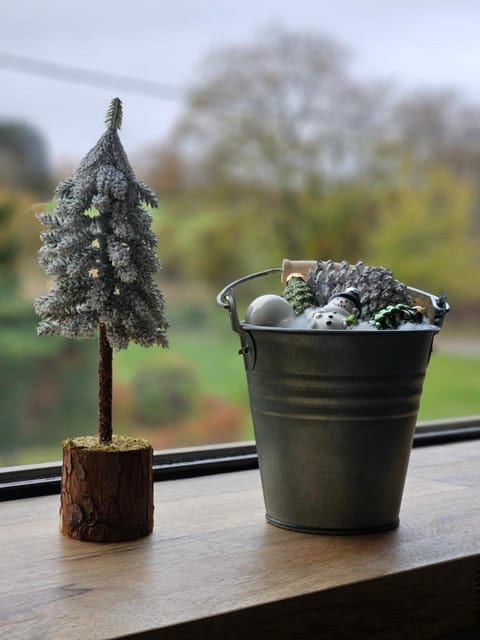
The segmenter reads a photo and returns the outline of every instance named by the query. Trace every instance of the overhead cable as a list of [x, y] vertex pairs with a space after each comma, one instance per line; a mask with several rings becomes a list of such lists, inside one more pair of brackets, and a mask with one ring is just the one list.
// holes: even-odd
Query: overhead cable
[[32, 58], [0, 51], [0, 68], [6, 69], [20, 73], [51, 78], [55, 80], [104, 88], [116, 89], [135, 94], [162, 100], [183, 101], [185, 97], [186, 89], [163, 83], [141, 79], [131, 76], [87, 69], [69, 65]]

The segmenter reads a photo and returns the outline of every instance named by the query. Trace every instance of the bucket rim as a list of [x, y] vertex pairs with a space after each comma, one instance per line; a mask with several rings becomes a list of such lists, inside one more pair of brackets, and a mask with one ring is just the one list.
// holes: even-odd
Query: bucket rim
[[339, 335], [343, 336], [348, 335], [394, 335], [424, 333], [431, 333], [436, 334], [440, 331], [440, 327], [431, 324], [423, 326], [419, 325], [418, 328], [390, 329], [361, 329], [357, 330], [349, 328], [347, 329], [315, 329], [292, 327], [286, 327], [259, 325], [250, 324], [243, 321], [239, 321], [240, 326], [244, 331], [273, 332], [291, 334], [326, 335]]

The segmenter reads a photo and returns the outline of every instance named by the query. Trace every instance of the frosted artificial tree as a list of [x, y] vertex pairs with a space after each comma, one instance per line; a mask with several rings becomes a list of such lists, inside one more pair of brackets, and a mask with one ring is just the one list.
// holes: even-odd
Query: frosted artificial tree
[[58, 334], [72, 338], [89, 338], [99, 333], [99, 438], [78, 438], [64, 442], [61, 508], [61, 531], [73, 537], [87, 540], [106, 541], [133, 539], [150, 533], [153, 527], [152, 449], [147, 441], [112, 435], [112, 351], [126, 348], [132, 340], [143, 346], [168, 346], [163, 294], [152, 278], [161, 266], [155, 252], [156, 238], [151, 228], [151, 216], [144, 205], [157, 206], [157, 198], [151, 189], [135, 177], [117, 132], [122, 122], [122, 102], [116, 97], [111, 103], [106, 116], [106, 131], [81, 162], [74, 174], [56, 188], [56, 209], [38, 216], [45, 228], [38, 260], [45, 272], [55, 280], [50, 292], [37, 298], [34, 308], [42, 320], [38, 328], [38, 335]]

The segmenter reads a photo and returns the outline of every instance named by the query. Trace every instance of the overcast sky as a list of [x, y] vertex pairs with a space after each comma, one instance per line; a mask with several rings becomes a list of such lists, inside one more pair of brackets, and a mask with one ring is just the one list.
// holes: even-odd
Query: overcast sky
[[[480, 102], [480, 2], [476, 0], [271, 0], [122, 0], [0, 0], [0, 119], [27, 121], [37, 127], [47, 140], [52, 161], [57, 164], [64, 160], [77, 162], [96, 141], [103, 131], [103, 118], [110, 99], [118, 94], [124, 102], [123, 142], [129, 156], [166, 136], [182, 108], [182, 90], [195, 80], [199, 64], [208, 52], [227, 44], [239, 44], [251, 40], [272, 24], [290, 29], [316, 31], [331, 36], [352, 50], [356, 75], [370, 79], [391, 80], [400, 88], [453, 88], [467, 99]], [[137, 96], [115, 87], [91, 87], [20, 72], [7, 68], [4, 53], [163, 83], [180, 89], [167, 99]]]

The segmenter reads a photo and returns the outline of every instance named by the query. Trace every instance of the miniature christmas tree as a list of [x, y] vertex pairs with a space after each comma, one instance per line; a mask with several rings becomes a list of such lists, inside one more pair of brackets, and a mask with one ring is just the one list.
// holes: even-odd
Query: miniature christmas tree
[[47, 231], [42, 234], [43, 245], [39, 255], [39, 262], [46, 273], [56, 279], [51, 292], [36, 299], [35, 310], [43, 320], [38, 329], [38, 335], [60, 334], [67, 337], [92, 337], [98, 329], [99, 338], [99, 434], [101, 443], [112, 441], [111, 403], [112, 399], [112, 349], [126, 348], [131, 340], [147, 347], [154, 344], [167, 345], [163, 295], [151, 277], [160, 267], [155, 251], [156, 238], [151, 229], [151, 216], [142, 203], [157, 207], [157, 199], [152, 190], [136, 178], [118, 136], [122, 120], [122, 102], [116, 97], [112, 102], [106, 116], [107, 130], [82, 161], [73, 176], [62, 182], [56, 190], [57, 205], [53, 213], [43, 213], [39, 217]]
[[[131, 539], [149, 533], [153, 524], [153, 504], [143, 504], [144, 478], [151, 485], [151, 446], [144, 441], [133, 441], [133, 455], [143, 456], [143, 468], [136, 472], [132, 461], [126, 462], [125, 456], [113, 461], [113, 453], [125, 454], [122, 438], [112, 435], [112, 351], [126, 348], [131, 340], [146, 347], [156, 344], [167, 347], [167, 342], [163, 295], [152, 277], [161, 268], [155, 252], [156, 238], [151, 228], [151, 216], [144, 205], [157, 206], [157, 199], [152, 190], [135, 177], [117, 133], [122, 123], [122, 102], [116, 97], [111, 103], [106, 116], [106, 131], [81, 162], [73, 176], [63, 181], [56, 189], [56, 209], [38, 216], [47, 230], [41, 235], [43, 244], [39, 254], [40, 266], [55, 280], [51, 291], [35, 300], [35, 308], [42, 321], [38, 328], [38, 335], [60, 334], [67, 337], [84, 338], [99, 335], [99, 452], [103, 457], [90, 456], [90, 443], [69, 441], [64, 445], [64, 469], [62, 475], [62, 530], [74, 537], [96, 541]], [[125, 503], [124, 513], [131, 519], [133, 505], [140, 503], [138, 511], [146, 513], [148, 522], [132, 523], [124, 528], [122, 521], [122, 499]], [[95, 499], [95, 483], [101, 483], [102, 500]], [[88, 486], [83, 485], [87, 471], [92, 477]], [[112, 475], [105, 472], [104, 465], [111, 465]], [[74, 461], [80, 470], [75, 478]]]
[[281, 295], [292, 305], [296, 316], [301, 315], [306, 309], [315, 305], [315, 295], [311, 287], [307, 283], [303, 275], [299, 273], [291, 273], [287, 280], [287, 283]]
[[375, 314], [369, 322], [379, 330], [392, 329], [398, 329], [402, 324], [409, 323], [421, 323], [424, 319], [424, 314], [425, 310], [418, 306], [411, 307], [405, 304], [398, 304], [394, 305], [390, 305]]

